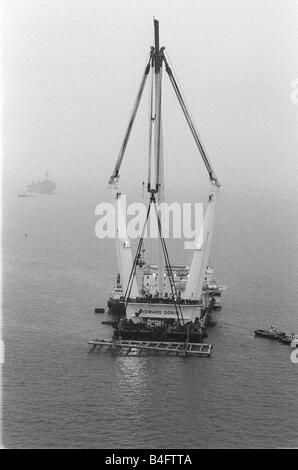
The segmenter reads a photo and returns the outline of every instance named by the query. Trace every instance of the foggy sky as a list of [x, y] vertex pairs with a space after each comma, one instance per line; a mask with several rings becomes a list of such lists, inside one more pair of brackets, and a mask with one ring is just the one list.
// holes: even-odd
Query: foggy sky
[[[160, 20], [161, 45], [165, 46], [219, 180], [228, 189], [253, 191], [263, 189], [283, 194], [297, 191], [298, 175], [297, 167], [298, 147], [297, 119], [298, 105], [290, 102], [290, 82], [298, 76], [297, 42], [298, 2], [294, 0], [171, 0], [166, 1], [146, 0], [2, 0], [2, 67], [3, 99], [2, 122], [4, 163], [3, 167], [4, 183], [15, 182], [21, 190], [34, 178], [41, 177], [46, 168], [57, 183], [57, 188], [75, 185], [105, 187], [114, 166], [153, 38], [153, 15]], [[163, 78], [165, 153], [169, 176], [175, 184], [195, 185], [207, 176], [167, 78]], [[142, 179], [146, 155], [148, 95], [146, 91], [121, 174], [123, 185], [131, 182], [130, 170]]]

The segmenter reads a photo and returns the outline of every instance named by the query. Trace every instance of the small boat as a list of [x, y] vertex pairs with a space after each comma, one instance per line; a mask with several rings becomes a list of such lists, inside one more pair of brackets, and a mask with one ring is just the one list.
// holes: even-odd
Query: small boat
[[267, 330], [255, 330], [255, 336], [264, 337], [264, 338], [273, 339], [278, 339], [281, 337], [285, 336], [285, 332], [283, 332], [280, 330], [272, 326]]
[[290, 345], [292, 340], [292, 339], [291, 335], [290, 335], [284, 334], [286, 335], [282, 335], [277, 338], [279, 341], [285, 344]]
[[20, 193], [16, 196], [21, 197], [34, 197], [34, 195], [32, 194]]
[[105, 309], [103, 308], [95, 308], [94, 311], [94, 313], [105, 313]]
[[[288, 334], [280, 335], [278, 338], [279, 341], [285, 344], [290, 345], [291, 345], [293, 341], [294, 343], [296, 340], [296, 344], [298, 345], [298, 335], [294, 335], [296, 334], [293, 332], [290, 334]], [[296, 347], [296, 346], [292, 346], [292, 347]]]

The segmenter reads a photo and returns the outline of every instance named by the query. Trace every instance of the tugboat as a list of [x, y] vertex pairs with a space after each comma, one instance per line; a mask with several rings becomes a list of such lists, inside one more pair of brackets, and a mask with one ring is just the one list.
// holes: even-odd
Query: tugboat
[[46, 171], [45, 179], [41, 181], [38, 179], [36, 183], [33, 179], [31, 184], [27, 186], [27, 192], [40, 193], [49, 194], [53, 194], [56, 187], [56, 183], [53, 181], [49, 179], [48, 172]]
[[255, 336], [264, 337], [264, 338], [273, 339], [279, 339], [280, 337], [284, 337], [286, 334], [280, 330], [273, 326], [272, 326], [267, 330], [255, 330]]
[[290, 345], [291, 345], [292, 341], [295, 339], [296, 335], [292, 332], [292, 333], [288, 335], [289, 334], [280, 335], [278, 338], [279, 341], [285, 344]]
[[[154, 18], [154, 45], [150, 50], [150, 56], [146, 66], [128, 126], [113, 173], [109, 180], [109, 184], [116, 215], [116, 247], [119, 269], [116, 287], [107, 304], [112, 308], [120, 308], [125, 314], [125, 318], [120, 319], [114, 331], [114, 339], [119, 340], [147, 341], [184, 342], [200, 343], [206, 335], [206, 328], [209, 316], [215, 303], [214, 299], [220, 297], [221, 291], [217, 286], [210, 289], [204, 287], [209, 260], [214, 227], [215, 211], [220, 185], [187, 106], [173, 71], [169, 64], [164, 47], [160, 47], [159, 38], [159, 22]], [[169, 256], [161, 219], [160, 204], [165, 202], [164, 164], [162, 122], [162, 72], [163, 68], [168, 76], [209, 176], [211, 185], [205, 208], [202, 233], [195, 234], [193, 254], [190, 267], [172, 264]], [[135, 256], [133, 257], [130, 243], [125, 227], [119, 225], [125, 218], [125, 196], [119, 188], [119, 173], [127, 145], [143, 93], [146, 82], [150, 76], [150, 99], [147, 191], [148, 195], [147, 214], [141, 232]], [[156, 248], [157, 257], [156, 264], [145, 265], [142, 258], [144, 234], [151, 217], [155, 218], [157, 230]]]
[[273, 326], [272, 326], [267, 330], [256, 330], [255, 332], [255, 336], [263, 337], [268, 339], [277, 340], [282, 343], [289, 345], [293, 348], [294, 348], [298, 347], [298, 335], [296, 335], [293, 331], [291, 334], [287, 334], [284, 332], [278, 329]]

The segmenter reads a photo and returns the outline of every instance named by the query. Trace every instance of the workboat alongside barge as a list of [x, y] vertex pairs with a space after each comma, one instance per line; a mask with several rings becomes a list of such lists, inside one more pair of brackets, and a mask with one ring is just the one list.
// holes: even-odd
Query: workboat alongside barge
[[[116, 248], [119, 270], [116, 287], [108, 300], [108, 308], [125, 316], [119, 320], [114, 330], [113, 340], [119, 345], [119, 341], [150, 342], [170, 344], [200, 344], [207, 335], [206, 331], [212, 312], [221, 308], [220, 299], [222, 290], [212, 278], [214, 272], [209, 265], [211, 244], [214, 230], [215, 209], [220, 187], [219, 183], [195, 126], [172, 69], [169, 64], [164, 47], [159, 46], [159, 22], [154, 19], [154, 45], [150, 51], [150, 56], [145, 68], [140, 87], [114, 171], [109, 181], [117, 223], [121, 226], [116, 226]], [[163, 151], [162, 116], [162, 98], [161, 93], [163, 68], [166, 71], [209, 176], [211, 186], [204, 212], [203, 227], [196, 231], [193, 247], [192, 261], [190, 267], [171, 263], [164, 235], [160, 209], [160, 204], [165, 202], [165, 184], [164, 180], [165, 166]], [[148, 76], [151, 82], [150, 89], [149, 136], [147, 188], [148, 194], [147, 214], [134, 258], [126, 229], [123, 225], [125, 218], [125, 196], [119, 189], [119, 172]], [[157, 264], [148, 265], [143, 261], [144, 246], [144, 233], [151, 216], [155, 217], [158, 233]], [[96, 340], [95, 344], [101, 345], [101, 340]]]
[[262, 338], [274, 339], [272, 340], [278, 339], [281, 337], [285, 336], [285, 332], [282, 331], [273, 326], [272, 326], [267, 330], [255, 330], [255, 336], [264, 337]]
[[293, 331], [291, 334], [287, 334], [284, 332], [273, 326], [272, 326], [267, 330], [255, 330], [255, 336], [266, 338], [272, 340], [277, 340], [282, 343], [288, 345], [289, 345], [293, 348], [294, 348], [298, 347], [298, 335], [296, 335]]

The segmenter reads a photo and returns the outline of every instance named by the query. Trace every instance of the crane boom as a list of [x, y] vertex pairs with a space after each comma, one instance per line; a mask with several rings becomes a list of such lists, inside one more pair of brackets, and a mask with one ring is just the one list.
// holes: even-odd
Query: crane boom
[[125, 135], [118, 157], [113, 173], [110, 179], [110, 183], [111, 183], [119, 178], [119, 172], [120, 168], [126, 149], [132, 129], [143, 93], [150, 69], [150, 64], [152, 55], [152, 51], [151, 49], [150, 57], [149, 61], [146, 66], [139, 89], [133, 108], [131, 115]]
[[[186, 286], [183, 297], [197, 300], [201, 299], [204, 280], [206, 274], [206, 270], [210, 260], [210, 252], [214, 229], [215, 209], [219, 188], [214, 186], [214, 191], [210, 194], [209, 199], [205, 213], [202, 228], [201, 226], [202, 233], [198, 233], [196, 238], [195, 243], [192, 261]], [[200, 242], [202, 238], [202, 244]]]

